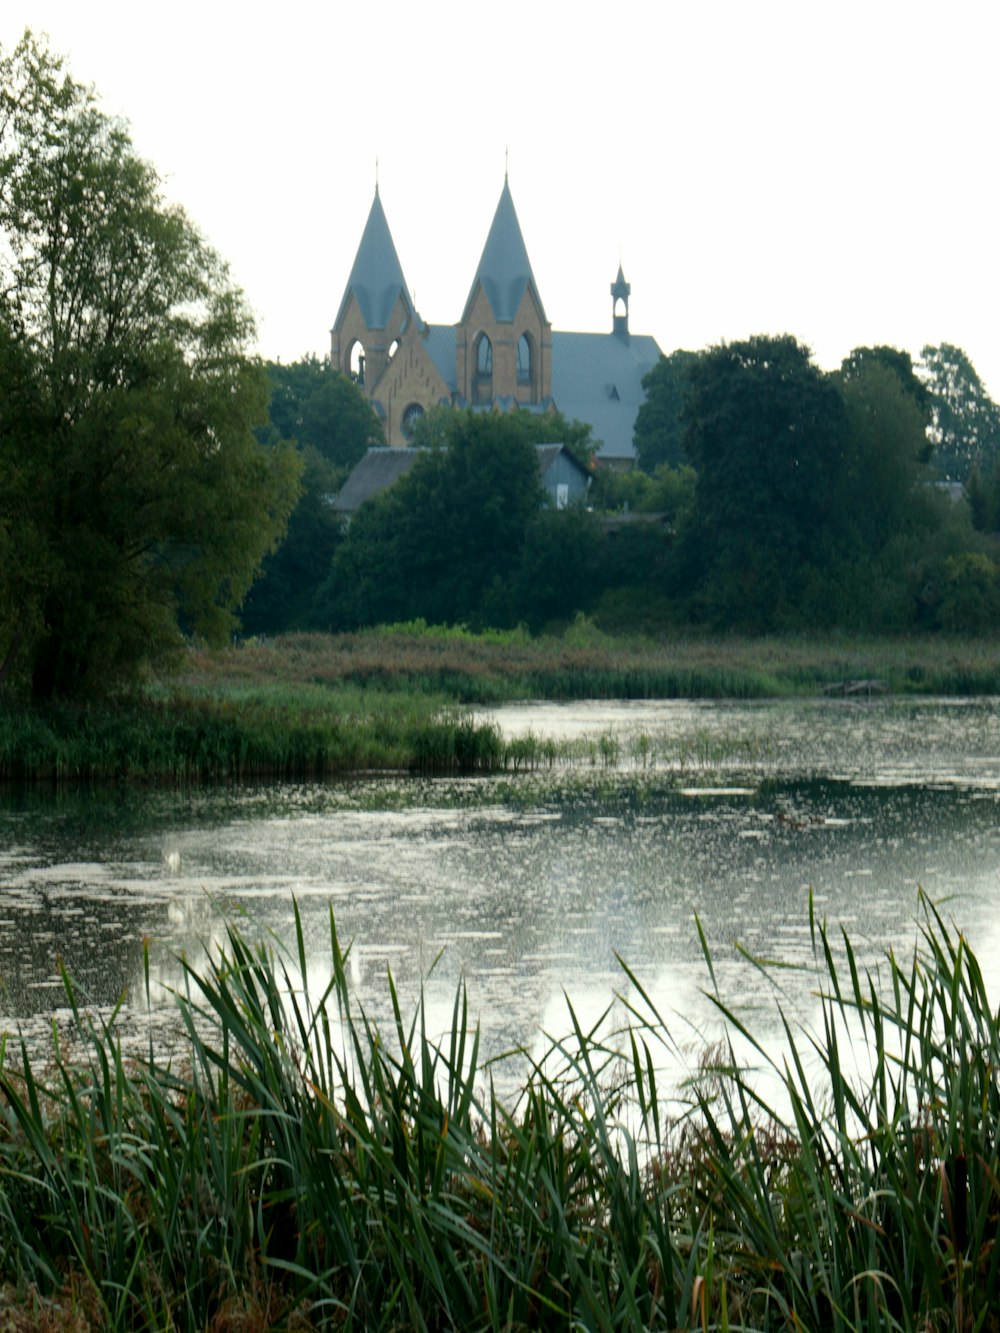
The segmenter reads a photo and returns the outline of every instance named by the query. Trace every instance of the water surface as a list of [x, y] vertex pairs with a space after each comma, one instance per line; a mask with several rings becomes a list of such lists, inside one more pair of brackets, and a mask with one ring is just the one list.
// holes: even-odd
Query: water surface
[[[1000, 963], [995, 911], [1000, 895], [1000, 709], [996, 702], [816, 701], [756, 704], [589, 704], [501, 709], [492, 714], [505, 733], [553, 737], [572, 751], [573, 760], [539, 773], [470, 779], [368, 778], [336, 783], [247, 787], [224, 791], [8, 793], [0, 799], [0, 1026], [38, 1036], [65, 1007], [60, 962], [73, 974], [90, 1003], [106, 1009], [126, 995], [126, 1012], [144, 1008], [143, 943], [149, 940], [153, 1000], [160, 1007], [182, 979], [178, 958], [220, 948], [227, 919], [286, 944], [293, 939], [293, 898], [301, 910], [314, 987], [329, 977], [329, 914], [351, 949], [351, 976], [360, 1003], [384, 1015], [388, 969], [409, 1003], [424, 985], [434, 1024], [447, 1026], [456, 986], [463, 977], [489, 1053], [536, 1042], [538, 1031], [565, 1032], [567, 995], [586, 1022], [631, 988], [617, 960], [622, 957], [675, 1025], [679, 1039], [697, 1044], [714, 1023], [696, 925], [699, 919], [727, 999], [776, 1031], [772, 992], [739, 952], [802, 963], [810, 958], [808, 907], [848, 931], [863, 961], [874, 962], [888, 946], [909, 952], [917, 935], [919, 886], [964, 927], [991, 979]], [[788, 1005], [808, 1013], [813, 978], [787, 973]]]

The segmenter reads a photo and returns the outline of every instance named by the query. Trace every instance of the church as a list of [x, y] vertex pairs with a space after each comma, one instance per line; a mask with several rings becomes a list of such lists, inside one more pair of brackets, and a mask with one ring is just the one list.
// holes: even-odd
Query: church
[[421, 319], [411, 299], [376, 184], [375, 195], [331, 334], [331, 365], [357, 381], [382, 421], [389, 446], [406, 446], [419, 417], [438, 404], [509, 412], [517, 407], [536, 412], [558, 410], [565, 418], [590, 424], [599, 462], [618, 469], [634, 466], [633, 426], [644, 395], [642, 379], [661, 357], [655, 338], [630, 333], [628, 311], [630, 288], [620, 267], [610, 290], [612, 308], [611, 329], [604, 333], [560, 332], [551, 327], [534, 277], [507, 177], [460, 320], [454, 325], [429, 325]]

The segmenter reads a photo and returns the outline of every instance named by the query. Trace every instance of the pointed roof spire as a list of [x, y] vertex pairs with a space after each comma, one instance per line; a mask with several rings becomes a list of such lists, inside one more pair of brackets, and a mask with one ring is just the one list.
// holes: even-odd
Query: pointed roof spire
[[334, 326], [338, 325], [343, 316], [352, 292], [358, 302], [365, 324], [372, 329], [384, 329], [398, 297], [402, 294], [409, 313], [415, 316], [415, 309], [406, 284], [382, 205], [376, 180], [375, 195]]
[[625, 279], [621, 262], [620, 261], [617, 277], [614, 283], [611, 285], [610, 292], [614, 300], [622, 299], [626, 300], [630, 294], [630, 284]]
[[504, 185], [466, 305], [466, 317], [474, 296], [477, 284], [481, 283], [497, 322], [508, 323], [513, 322], [525, 290], [531, 286], [544, 319], [544, 310], [533, 275], [506, 176]]

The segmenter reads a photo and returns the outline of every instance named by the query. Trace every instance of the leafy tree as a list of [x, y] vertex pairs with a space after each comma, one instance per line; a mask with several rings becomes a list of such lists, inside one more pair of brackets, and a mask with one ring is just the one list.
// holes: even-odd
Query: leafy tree
[[876, 554], [896, 534], [928, 519], [918, 488], [927, 481], [926, 452], [926, 417], [921, 398], [891, 362], [875, 356], [841, 371], [844, 401], [847, 414], [847, 466], [838, 505], [853, 548]]
[[600, 591], [603, 539], [599, 520], [582, 506], [572, 506], [562, 510], [547, 508], [538, 509], [527, 527], [520, 563], [511, 578], [511, 622], [525, 624], [533, 632], [539, 632], [549, 621], [570, 621], [577, 612], [589, 612]]
[[303, 463], [302, 493], [289, 518], [287, 535], [275, 551], [264, 560], [261, 574], [252, 587], [241, 611], [242, 629], [248, 635], [277, 634], [295, 630], [322, 629], [322, 620], [317, 618], [316, 595], [329, 574], [332, 561], [342, 536], [340, 515], [331, 507], [330, 498], [342, 482], [344, 474], [334, 467], [310, 444], [301, 451]]
[[316, 595], [327, 577], [341, 534], [341, 520], [328, 502], [369, 447], [385, 444], [381, 423], [354, 382], [311, 355], [291, 364], [267, 363], [270, 392], [268, 423], [257, 435], [268, 444], [294, 443], [303, 461], [302, 493], [290, 517], [287, 532], [278, 549], [264, 559], [261, 573], [242, 608], [242, 627], [247, 634], [270, 634], [321, 627], [316, 620]]
[[692, 535], [702, 572], [705, 610], [716, 621], [762, 629], [794, 619], [802, 573], [820, 557], [836, 515], [847, 464], [847, 420], [839, 386], [812, 364], [808, 350], [788, 335], [713, 346], [691, 368], [686, 449], [697, 472]]
[[294, 363], [273, 362], [266, 364], [270, 386], [269, 416], [270, 436], [312, 447], [330, 464], [343, 471], [353, 468], [369, 447], [384, 445], [385, 439], [381, 424], [358, 386], [351, 380], [314, 356], [308, 356]]
[[245, 353], [254, 328], [241, 295], [181, 210], [165, 205], [154, 168], [136, 156], [125, 127], [101, 113], [92, 94], [65, 74], [59, 62], [27, 34], [10, 55], [0, 50], [0, 381], [11, 393], [0, 414], [0, 611], [0, 661], [39, 698], [91, 695], [135, 678], [147, 664], [167, 662], [183, 644], [182, 625], [215, 641], [226, 636], [263, 555], [279, 538], [296, 494], [298, 466], [292, 450], [261, 448], [253, 432], [265, 413], [265, 374]]
[[884, 344], [871, 347], [857, 347], [842, 361], [841, 376], [845, 386], [864, 376], [872, 369], [877, 367], [888, 371], [895, 375], [902, 389], [913, 401], [929, 423], [932, 403], [931, 393], [924, 381], [917, 376], [910, 353]]
[[680, 349], [662, 358], [642, 380], [646, 396], [636, 418], [633, 438], [639, 466], [644, 472], [651, 473], [662, 464], [677, 467], [689, 461], [685, 452], [684, 435], [685, 431], [684, 408], [690, 383], [690, 371], [702, 354]]
[[924, 347], [922, 356], [931, 395], [931, 420], [930, 435], [934, 445], [933, 461], [936, 470], [944, 479], [965, 481], [976, 466], [984, 473], [989, 471], [1000, 450], [1000, 409], [990, 396], [965, 352], [949, 344]]
[[[559, 411], [531, 412], [525, 409], [517, 409], [503, 415], [506, 436], [531, 445], [554, 443], [564, 444], [582, 466], [590, 468], [595, 450], [590, 425], [574, 420], [567, 420]], [[451, 408], [443, 405], [431, 409], [416, 422], [411, 442], [412, 447], [424, 448], [445, 447], [453, 437], [455, 411]]]
[[504, 623], [510, 616], [509, 591], [511, 576], [520, 563], [528, 527], [544, 501], [535, 449], [508, 415], [450, 411], [439, 422], [442, 444], [427, 451], [401, 480], [362, 506], [353, 519], [346, 539], [338, 549], [324, 594], [329, 622], [337, 629], [421, 617], [432, 623]]
[[939, 621], [943, 628], [951, 632], [977, 634], [994, 631], [1000, 621], [1000, 571], [993, 560], [985, 553], [967, 552], [946, 560], [944, 585], [938, 611]]

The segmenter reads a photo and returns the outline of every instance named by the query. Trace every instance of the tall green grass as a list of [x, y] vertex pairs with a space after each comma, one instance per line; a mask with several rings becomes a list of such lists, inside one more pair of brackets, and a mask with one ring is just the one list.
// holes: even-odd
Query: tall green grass
[[90, 1018], [64, 977], [72, 1024], [43, 1059], [19, 1045], [0, 1053], [0, 1326], [88, 1329], [679, 1329], [994, 1329], [1000, 1317], [998, 1128], [1000, 1023], [968, 944], [925, 903], [920, 947], [909, 960], [886, 956], [881, 974], [863, 972], [847, 937], [837, 940], [810, 917], [823, 1020], [806, 1035], [788, 1020], [780, 1059], [717, 997], [730, 1024], [777, 1074], [782, 1093], [772, 1106], [726, 1048], [709, 1054], [680, 1108], [663, 1072], [677, 1057], [670, 1029], [636, 976], [623, 967], [628, 1024], [584, 1029], [571, 1012], [570, 1033], [524, 1071], [521, 1093], [508, 1104], [496, 1095], [461, 988], [443, 1040], [428, 1032], [423, 1005], [406, 1017], [388, 977], [391, 1020], [382, 1030], [353, 1001], [345, 952], [330, 920], [331, 980], [322, 994], [310, 993], [301, 923], [287, 957], [230, 930], [226, 949], [202, 968], [189, 965], [176, 1010], [185, 1035], [184, 1056], [124, 1059], [114, 1023]]
[[507, 767], [508, 757], [496, 727], [466, 717], [440, 699], [343, 688], [333, 691], [315, 685], [275, 686], [235, 686], [107, 708], [0, 709], [0, 782], [128, 780], [167, 782], [251, 780], [265, 778], [316, 778], [363, 770], [490, 771]]

